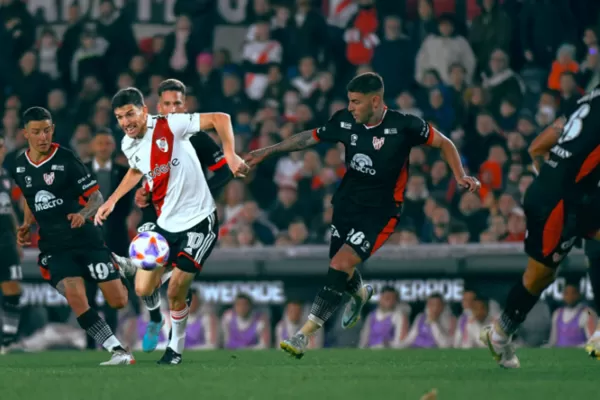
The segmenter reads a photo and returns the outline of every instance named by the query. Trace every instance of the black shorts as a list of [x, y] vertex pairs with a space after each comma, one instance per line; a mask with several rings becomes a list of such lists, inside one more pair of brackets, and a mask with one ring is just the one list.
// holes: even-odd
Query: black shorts
[[155, 231], [161, 234], [167, 241], [170, 248], [169, 263], [185, 272], [194, 273], [201, 271], [202, 267], [217, 243], [219, 227], [216, 210], [214, 212], [194, 227], [184, 231], [175, 233], [168, 232], [157, 226]]
[[592, 237], [600, 227], [600, 209], [596, 200], [581, 202], [566, 202], [562, 199], [550, 202], [537, 195], [533, 194], [528, 190], [524, 199], [524, 209], [527, 222], [527, 228], [525, 240], [525, 252], [533, 259], [549, 267], [554, 268], [558, 266], [570, 251], [578, 239]]
[[114, 263], [109, 248], [76, 249], [68, 250], [55, 253], [40, 253], [38, 257], [38, 263], [42, 277], [54, 287], [63, 279], [69, 277], [82, 277], [85, 281], [99, 283], [120, 279], [120, 274], [118, 269], [118, 265]]
[[361, 207], [347, 204], [343, 206], [335, 206], [332, 219], [330, 247], [329, 254], [330, 259], [334, 257], [341, 247], [345, 244], [349, 245], [359, 256], [364, 261], [377, 251], [388, 239], [394, 231], [400, 216], [400, 207], [393, 210], [384, 210]]
[[21, 267], [20, 258], [16, 246], [4, 246], [0, 248], [0, 282], [17, 281], [22, 280], [22, 271]]

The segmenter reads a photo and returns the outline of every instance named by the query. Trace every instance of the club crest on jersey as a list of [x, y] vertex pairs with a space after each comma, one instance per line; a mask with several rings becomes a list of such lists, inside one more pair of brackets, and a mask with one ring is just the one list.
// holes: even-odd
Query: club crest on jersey
[[169, 149], [169, 146], [167, 141], [166, 138], [162, 137], [164, 138], [158, 138], [160, 139], [156, 140], [156, 145], [158, 146], [159, 150], [166, 153]]
[[52, 173], [44, 173], [43, 177], [45, 182], [47, 185], [51, 185], [54, 182], [55, 176], [54, 172], [50, 172]]
[[373, 146], [375, 150], [379, 150], [383, 146], [385, 139], [386, 138], [380, 138], [374, 137], [373, 140]]

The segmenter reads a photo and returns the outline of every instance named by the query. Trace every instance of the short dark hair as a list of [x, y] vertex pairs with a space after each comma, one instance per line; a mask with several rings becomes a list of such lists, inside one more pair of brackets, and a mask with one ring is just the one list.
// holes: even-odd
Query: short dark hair
[[166, 79], [159, 84], [158, 89], [158, 95], [161, 96], [164, 92], [169, 91], [173, 91], [183, 93], [181, 94], [186, 95], [186, 86], [180, 81], [176, 79]]
[[372, 93], [384, 90], [384, 85], [382, 77], [378, 74], [373, 72], [366, 72], [355, 77], [349, 82], [346, 88], [348, 92], [352, 92], [365, 94]]
[[113, 133], [111, 129], [107, 127], [101, 127], [95, 132], [94, 136], [100, 135], [104, 135], [113, 136]]
[[142, 92], [138, 89], [134, 87], [129, 87], [120, 90], [113, 96], [112, 101], [112, 107], [113, 111], [118, 108], [128, 105], [133, 105], [137, 107], [142, 107], [145, 105], [144, 98]]
[[22, 116], [22, 123], [25, 127], [29, 122], [34, 121], [42, 121], [47, 120], [52, 121], [52, 116], [50, 112], [46, 109], [42, 107], [36, 107], [32, 107], [25, 110]]

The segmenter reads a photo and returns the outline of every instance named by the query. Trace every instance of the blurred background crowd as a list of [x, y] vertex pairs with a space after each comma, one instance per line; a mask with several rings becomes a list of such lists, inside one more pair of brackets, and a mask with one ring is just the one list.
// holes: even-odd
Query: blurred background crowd
[[[132, 10], [136, 2], [98, 1], [95, 17], [81, 9], [76, 1], [64, 9], [69, 23], [60, 32], [48, 23], [42, 9], [34, 13], [22, 0], [2, 0], [0, 10], [0, 44], [4, 52], [0, 60], [0, 103], [3, 113], [1, 129], [8, 151], [3, 164], [8, 169], [26, 145], [19, 123], [20, 112], [33, 105], [49, 107], [56, 122], [55, 141], [74, 150], [98, 174], [107, 174], [100, 187], [105, 196], [114, 189], [126, 163], [118, 148], [122, 136], [111, 113], [110, 99], [117, 89], [135, 85], [145, 93], [150, 111], [155, 111], [157, 85], [165, 78], [179, 78], [188, 86], [187, 105], [189, 112], [223, 111], [232, 115], [239, 154], [278, 142], [294, 133], [323, 124], [333, 112], [346, 106], [345, 83], [355, 74], [373, 70], [384, 77], [387, 105], [422, 117], [454, 140], [470, 172], [479, 176], [483, 186], [479, 195], [458, 191], [449, 170], [436, 151], [415, 147], [410, 156], [411, 169], [402, 219], [388, 245], [407, 245], [419, 243], [520, 242], [525, 236], [525, 220], [519, 201], [532, 179], [527, 147], [539, 132], [586, 90], [600, 83], [597, 22], [600, 2], [589, 0], [330, 0], [244, 0], [247, 26], [238, 48], [216, 47], [214, 12], [223, 2], [176, 0], [174, 10], [176, 21], [170, 32], [143, 36], [134, 32]], [[222, 225], [219, 247], [279, 246], [327, 243], [332, 212], [329, 199], [345, 172], [343, 147], [321, 144], [313, 149], [269, 160], [258, 167], [248, 179], [232, 181], [218, 200]], [[109, 230], [121, 233], [123, 247], [139, 221], [141, 213], [128, 203], [114, 214]]]

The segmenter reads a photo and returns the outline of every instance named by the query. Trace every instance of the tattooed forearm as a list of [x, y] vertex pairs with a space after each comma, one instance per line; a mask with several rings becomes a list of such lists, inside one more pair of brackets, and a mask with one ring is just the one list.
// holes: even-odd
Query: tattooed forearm
[[86, 205], [79, 213], [86, 219], [93, 217], [96, 213], [98, 209], [103, 203], [104, 200], [102, 195], [99, 190], [97, 190], [91, 194], [88, 200]]
[[275, 145], [267, 147], [261, 150], [267, 156], [279, 153], [284, 153], [293, 152], [305, 149], [317, 143], [317, 140], [313, 136], [313, 131], [311, 130], [301, 132], [290, 137]]

